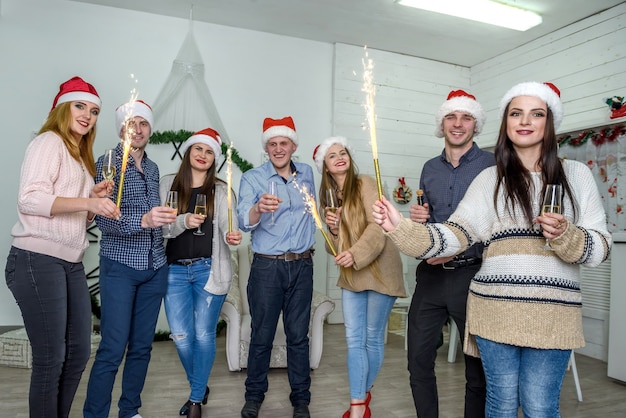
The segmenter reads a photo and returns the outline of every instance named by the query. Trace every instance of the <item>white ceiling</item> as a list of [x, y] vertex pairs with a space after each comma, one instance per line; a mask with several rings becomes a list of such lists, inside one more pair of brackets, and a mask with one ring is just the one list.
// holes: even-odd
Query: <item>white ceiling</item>
[[399, 53], [465, 66], [473, 66], [575, 22], [622, 3], [622, 0], [501, 0], [501, 2], [535, 11], [544, 17], [542, 24], [525, 32], [520, 32], [398, 5], [392, 0], [73, 0], [81, 2], [96, 4], [188, 19], [193, 6], [193, 20], [325, 42], [357, 45]]

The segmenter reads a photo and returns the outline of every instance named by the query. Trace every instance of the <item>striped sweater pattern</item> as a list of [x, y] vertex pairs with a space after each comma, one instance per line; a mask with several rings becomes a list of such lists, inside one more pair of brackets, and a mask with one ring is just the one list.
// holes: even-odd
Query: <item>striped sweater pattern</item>
[[[574, 203], [566, 197], [562, 205], [569, 226], [561, 236], [550, 241], [554, 251], [542, 249], [545, 241], [538, 224], [528, 225], [521, 211], [517, 207], [512, 214], [505, 210], [502, 188], [494, 211], [493, 198], [497, 176], [495, 167], [487, 168], [473, 181], [457, 209], [445, 223], [421, 224], [403, 218], [397, 229], [388, 234], [402, 252], [418, 258], [449, 256], [463, 251], [476, 242], [485, 242], [482, 266], [471, 282], [468, 296], [466, 334], [464, 350], [469, 355], [478, 356], [474, 335], [498, 342], [519, 346], [546, 349], [572, 349], [584, 346], [582, 327], [582, 298], [579, 279], [579, 265], [596, 266], [608, 258], [612, 238], [606, 227], [606, 218], [597, 187], [590, 171], [584, 164], [574, 161], [564, 160], [564, 169], [574, 196]], [[541, 173], [533, 173], [533, 213], [540, 214]]]

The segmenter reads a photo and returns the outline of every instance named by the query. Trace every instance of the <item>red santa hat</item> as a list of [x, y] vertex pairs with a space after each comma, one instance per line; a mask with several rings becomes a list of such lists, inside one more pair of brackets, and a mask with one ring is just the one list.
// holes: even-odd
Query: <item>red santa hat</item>
[[60, 85], [60, 88], [58, 93], [54, 99], [51, 110], [55, 108], [58, 104], [75, 101], [87, 101], [95, 104], [99, 107], [101, 107], [101, 100], [94, 86], [84, 81], [81, 77], [75, 76]]
[[216, 161], [221, 157], [222, 153], [222, 149], [221, 147], [222, 141], [218, 132], [211, 128], [207, 128], [202, 130], [195, 133], [186, 140], [181, 147], [181, 153], [184, 155], [188, 148], [195, 144], [200, 143], [207, 145], [213, 149]]
[[348, 145], [347, 138], [340, 136], [325, 138], [320, 144], [316, 146], [313, 152], [313, 159], [315, 163], [319, 173], [322, 173], [324, 160], [326, 154], [331, 146], [338, 144], [342, 146], [349, 151], [352, 156], [354, 153], [352, 148]]
[[122, 137], [122, 129], [126, 121], [137, 116], [141, 117], [149, 123], [151, 130], [151, 134], [154, 127], [154, 122], [152, 108], [145, 102], [141, 100], [135, 100], [119, 106], [116, 110], [115, 121], [116, 125], [116, 129], [120, 138]]
[[287, 116], [281, 119], [277, 119], [265, 118], [263, 125], [262, 144], [264, 151], [268, 140], [275, 137], [286, 137], [292, 140], [292, 141], [297, 147], [298, 143], [298, 137], [296, 131], [294, 122], [291, 116]]
[[532, 96], [537, 97], [544, 101], [553, 114], [554, 129], [557, 130], [563, 118], [563, 108], [560, 96], [560, 90], [553, 84], [549, 82], [539, 83], [541, 82], [524, 82], [514, 86], [505, 94], [500, 103], [500, 116], [503, 117], [507, 107], [513, 98], [520, 96]]
[[448, 94], [447, 99], [440, 107], [435, 117], [436, 121], [436, 126], [435, 135], [440, 138], [444, 136], [442, 125], [443, 120], [445, 116], [456, 111], [464, 112], [473, 116], [476, 122], [475, 127], [475, 133], [479, 134], [482, 130], [486, 119], [486, 115], [481, 105], [474, 96], [462, 90], [453, 90]]

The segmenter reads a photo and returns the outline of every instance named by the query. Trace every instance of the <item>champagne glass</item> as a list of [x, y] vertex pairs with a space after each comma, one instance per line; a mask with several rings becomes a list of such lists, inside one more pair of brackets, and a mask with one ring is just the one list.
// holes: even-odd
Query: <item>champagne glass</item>
[[[326, 206], [325, 210], [335, 214], [337, 213], [339, 207], [338, 200], [336, 192], [334, 188], [328, 188], [326, 191]], [[335, 226], [337, 226], [338, 221], [335, 221]]]
[[[277, 184], [273, 181], [269, 181], [268, 186], [268, 194], [272, 195], [277, 197]], [[271, 213], [271, 218], [270, 225], [275, 225], [274, 214], [274, 212]]]
[[327, 210], [333, 213], [336, 213], [339, 207], [338, 201], [335, 189], [329, 187], [326, 191], [326, 210]]
[[[197, 194], [196, 201], [194, 213], [201, 216], [206, 217], [207, 215], [207, 211], [206, 194]], [[201, 225], [199, 225], [197, 230], [193, 232], [194, 235], [201, 236], [205, 235], [205, 233], [201, 231]]]
[[[178, 192], [176, 191], [169, 191], [168, 194], [165, 204], [165, 206], [171, 208], [176, 215], [178, 208]], [[173, 238], [173, 236], [171, 232], [171, 224], [167, 224], [167, 233], [162, 237], [167, 238]]]
[[[562, 186], [559, 184], [547, 184], [546, 187], [545, 193], [543, 201], [541, 208], [541, 213], [542, 217], [545, 213], [551, 213], [562, 214]], [[546, 238], [545, 244], [542, 248], [546, 250], [553, 250], [550, 245], [549, 241], [550, 240]]]
[[[114, 178], [116, 173], [115, 156], [115, 149], [110, 149], [105, 151], [103, 158], [102, 170], [102, 174], [107, 183], [112, 182]], [[106, 197], [111, 197], [107, 192]]]

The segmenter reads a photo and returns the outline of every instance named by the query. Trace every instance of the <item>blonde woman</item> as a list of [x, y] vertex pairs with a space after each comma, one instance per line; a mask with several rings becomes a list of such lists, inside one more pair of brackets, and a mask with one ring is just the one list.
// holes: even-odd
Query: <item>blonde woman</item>
[[375, 181], [369, 176], [359, 175], [357, 168], [353, 162], [346, 137], [332, 137], [326, 139], [315, 149], [314, 159], [322, 178], [319, 194], [321, 209], [328, 207], [326, 190], [333, 190], [341, 204], [336, 213], [325, 209], [325, 221], [328, 226], [333, 245], [337, 252], [335, 260], [340, 269], [340, 275], [337, 285], [342, 288], [342, 303], [347, 345], [347, 360], [350, 389], [350, 409], [343, 414], [343, 418], [367, 418], [371, 416], [369, 405], [371, 398], [370, 392], [384, 359], [384, 335], [388, 318], [397, 297], [406, 297], [399, 251], [374, 222], [370, 209], [378, 197]]
[[7, 284], [20, 308], [32, 349], [33, 361], [29, 397], [30, 417], [68, 417], [76, 390], [91, 352], [91, 304], [82, 258], [89, 244], [86, 235], [86, 226], [92, 223], [96, 214], [112, 218], [119, 217], [119, 211], [113, 202], [104, 195], [113, 188], [104, 181], [94, 185], [95, 166], [92, 150], [95, 139], [95, 127], [100, 111], [101, 101], [94, 87], [79, 77], [74, 77], [61, 85], [48, 116], [38, 135], [28, 145], [22, 166], [18, 198], [18, 220], [11, 232], [13, 239], [5, 270]]

